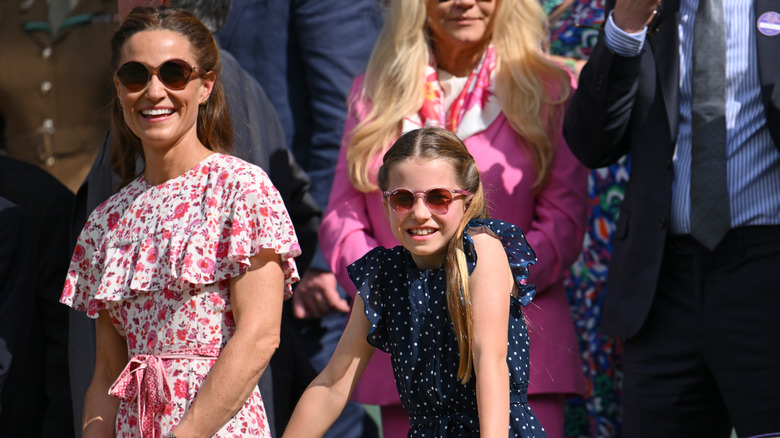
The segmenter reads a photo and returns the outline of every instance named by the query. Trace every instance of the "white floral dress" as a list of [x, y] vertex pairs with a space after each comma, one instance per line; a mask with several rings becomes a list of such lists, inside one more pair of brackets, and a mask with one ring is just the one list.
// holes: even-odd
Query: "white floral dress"
[[[272, 248], [281, 256], [286, 285], [278, 292], [290, 296], [290, 284], [299, 278], [293, 258], [301, 253], [290, 218], [278, 192], [262, 169], [231, 156], [213, 154], [185, 173], [158, 186], [151, 186], [140, 176], [97, 208], [90, 216], [78, 240], [60, 301], [97, 319], [99, 311], [107, 309], [115, 328], [126, 339], [130, 358], [128, 366], [109, 392], [121, 400], [116, 422], [116, 437], [161, 437], [178, 423], [190, 405], [220, 352], [235, 331], [228, 280], [243, 273], [249, 267], [249, 259], [265, 248]], [[255, 388], [245, 405], [215, 436], [220, 437], [271, 437], [260, 392]]]

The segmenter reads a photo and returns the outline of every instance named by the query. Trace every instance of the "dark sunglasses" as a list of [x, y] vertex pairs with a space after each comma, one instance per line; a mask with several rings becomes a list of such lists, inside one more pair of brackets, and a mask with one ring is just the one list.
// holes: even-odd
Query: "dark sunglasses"
[[151, 79], [152, 75], [157, 75], [160, 80], [168, 89], [175, 90], [180, 90], [186, 87], [189, 81], [205, 74], [196, 67], [190, 66], [186, 61], [178, 59], [171, 59], [154, 68], [150, 68], [145, 64], [135, 61], [131, 61], [124, 64], [116, 71], [116, 76], [125, 87], [132, 92], [142, 91]]
[[441, 187], [435, 187], [423, 192], [414, 192], [403, 188], [382, 192], [393, 211], [403, 214], [409, 212], [413, 207], [417, 197], [422, 197], [426, 206], [432, 213], [442, 215], [446, 214], [451, 203], [455, 195], [470, 195], [472, 192], [465, 190], [458, 190]]

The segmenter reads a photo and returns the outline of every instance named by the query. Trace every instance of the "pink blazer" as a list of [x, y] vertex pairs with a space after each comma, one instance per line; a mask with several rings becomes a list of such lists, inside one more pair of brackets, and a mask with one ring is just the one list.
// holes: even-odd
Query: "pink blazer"
[[[529, 331], [531, 375], [529, 393], [583, 393], [585, 389], [584, 373], [573, 322], [563, 284], [563, 275], [579, 254], [586, 224], [587, 206], [587, 171], [570, 152], [561, 133], [557, 138], [555, 155], [548, 184], [535, 195], [531, 188], [537, 174], [525, 143], [502, 114], [484, 131], [466, 139], [465, 144], [475, 159], [482, 176], [491, 217], [518, 225], [525, 232], [527, 240], [536, 252], [538, 263], [530, 267], [530, 281], [537, 286], [537, 294], [532, 304], [525, 308]], [[362, 84], [362, 77], [355, 81], [350, 95], [353, 103], [347, 118], [332, 190], [319, 233], [320, 244], [324, 254], [341, 285], [354, 297], [357, 291], [346, 273], [346, 267], [376, 246], [393, 247], [398, 245], [383, 211], [381, 195], [378, 190], [367, 193], [358, 192], [349, 181], [346, 158], [346, 146], [351, 138], [350, 133], [367, 110], [365, 102], [354, 102]], [[376, 350], [352, 397], [358, 402], [377, 405], [400, 404], [388, 354]], [[371, 164], [371, 174], [374, 181], [381, 161], [381, 155]]]

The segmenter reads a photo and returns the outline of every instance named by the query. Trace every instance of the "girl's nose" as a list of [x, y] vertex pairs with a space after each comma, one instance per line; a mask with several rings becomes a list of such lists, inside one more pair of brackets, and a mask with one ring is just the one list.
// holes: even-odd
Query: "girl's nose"
[[412, 208], [411, 213], [413, 218], [419, 220], [427, 220], [431, 215], [431, 211], [425, 203], [423, 197], [416, 197]]

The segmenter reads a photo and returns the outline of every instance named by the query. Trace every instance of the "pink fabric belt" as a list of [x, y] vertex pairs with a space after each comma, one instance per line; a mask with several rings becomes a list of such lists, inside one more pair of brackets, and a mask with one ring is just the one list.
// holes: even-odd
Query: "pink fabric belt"
[[120, 375], [108, 391], [110, 395], [129, 402], [136, 401], [138, 412], [139, 425], [142, 438], [155, 437], [154, 419], [156, 415], [164, 410], [165, 406], [172, 401], [172, 393], [163, 364], [163, 360], [187, 359], [194, 360], [201, 360], [216, 359], [219, 353], [219, 348], [200, 348], [173, 351], [156, 355], [136, 355], [132, 357]]

